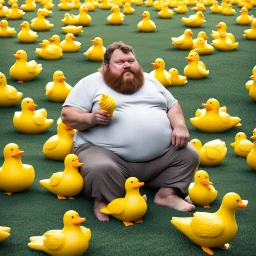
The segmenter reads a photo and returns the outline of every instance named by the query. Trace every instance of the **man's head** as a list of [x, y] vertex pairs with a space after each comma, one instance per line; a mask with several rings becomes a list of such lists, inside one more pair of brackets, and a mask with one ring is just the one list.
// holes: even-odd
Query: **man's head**
[[110, 87], [114, 90], [120, 93], [127, 94], [132, 94], [139, 90], [142, 86], [144, 82], [144, 76], [143, 71], [137, 61], [132, 47], [121, 42], [115, 42], [108, 46], [104, 55], [104, 61], [103, 65], [99, 70], [103, 75], [104, 80], [107, 84]]

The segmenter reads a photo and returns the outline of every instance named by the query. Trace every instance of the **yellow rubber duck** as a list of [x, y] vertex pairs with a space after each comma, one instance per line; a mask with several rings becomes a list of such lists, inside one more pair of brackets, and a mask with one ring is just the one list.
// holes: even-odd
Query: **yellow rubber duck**
[[200, 60], [200, 55], [196, 52], [192, 52], [190, 51], [189, 55], [185, 58], [188, 62], [188, 64], [184, 69], [184, 74], [187, 78], [194, 79], [199, 79], [207, 77], [209, 74], [209, 70], [207, 70], [205, 64], [201, 61]]
[[8, 21], [4, 20], [1, 20], [0, 23], [0, 37], [6, 38], [7, 37], [12, 37], [15, 33], [16, 35], [16, 31], [15, 28], [13, 28], [9, 27]]
[[43, 147], [43, 153], [47, 158], [55, 160], [62, 161], [64, 160], [66, 156], [72, 153], [73, 139], [74, 133], [75, 135], [75, 130], [70, 127], [69, 127], [63, 123], [60, 117], [57, 123], [57, 134], [49, 138], [45, 143]]
[[206, 9], [205, 5], [202, 3], [198, 2], [197, 4], [196, 2], [196, 6], [191, 8], [193, 10], [197, 12], [198, 11], [204, 12]]
[[152, 7], [154, 5], [154, 1], [152, 0], [146, 0], [145, 2], [144, 0], [144, 5], [148, 7]]
[[7, 20], [16, 20], [22, 18], [25, 13], [24, 11], [20, 10], [17, 3], [13, 3], [15, 4], [12, 4], [11, 8], [7, 14], [6, 13], [6, 17], [9, 19]]
[[31, 165], [23, 164], [21, 160], [21, 156], [25, 152], [20, 150], [18, 145], [14, 143], [8, 143], [4, 148], [3, 154], [4, 156], [4, 162], [0, 170], [0, 189], [4, 191], [4, 194], [11, 195], [16, 192], [24, 191], [31, 186], [34, 181], [35, 175], [34, 167]]
[[88, 9], [86, 5], [81, 5], [81, 7], [79, 9], [79, 14], [76, 16], [71, 17], [76, 20], [77, 18], [77, 25], [85, 26], [89, 25], [92, 21], [92, 19], [90, 15], [88, 13]]
[[[48, 17], [49, 16], [53, 13], [52, 11], [45, 8], [41, 8], [44, 12], [44, 17]], [[32, 22], [37, 18], [35, 18], [30, 21]]]
[[120, 10], [119, 6], [115, 5], [114, 4], [111, 8], [111, 10], [112, 14], [107, 17], [107, 20], [109, 24], [118, 25], [122, 24], [124, 20], [124, 14], [121, 13]]
[[36, 64], [38, 63], [34, 60], [27, 62], [27, 53], [23, 50], [19, 50], [13, 55], [16, 60], [16, 62], [11, 67], [9, 73], [11, 77], [19, 82], [21, 82], [33, 80], [41, 73], [42, 69], [43, 69], [42, 64]]
[[150, 12], [148, 11], [144, 11], [142, 14], [142, 19], [144, 19], [137, 24], [137, 28], [142, 32], [151, 32], [155, 31], [156, 27], [155, 23], [154, 22], [150, 20]]
[[154, 1], [153, 2], [153, 6], [156, 11], [160, 11], [161, 9], [162, 3], [164, 3], [160, 0], [156, 0]]
[[231, 33], [227, 32], [227, 26], [225, 22], [219, 22], [216, 26], [218, 29], [218, 31], [214, 31], [213, 29], [211, 35], [213, 39], [219, 39], [220, 37], [220, 33], [224, 32], [225, 34], [226, 32], [227, 37], [230, 38], [233, 43], [236, 41], [235, 36]]
[[251, 28], [249, 29], [244, 30], [243, 36], [247, 38], [248, 39], [252, 40], [256, 40], [256, 19], [254, 19], [251, 24]]
[[248, 200], [242, 200], [240, 196], [237, 193], [231, 192], [226, 194], [225, 194], [222, 200], [222, 203], [218, 211], [214, 213], [202, 212], [195, 212], [193, 217], [172, 217], [171, 223], [185, 235], [193, 242], [201, 247], [203, 251], [210, 255], [214, 254], [210, 247], [216, 247], [224, 249], [228, 249], [230, 245], [228, 243], [234, 239], [237, 233], [238, 229], [235, 216], [236, 210], [242, 208], [247, 208]]
[[218, 194], [218, 191], [211, 185], [214, 184], [210, 181], [209, 176], [207, 172], [203, 170], [199, 170], [195, 173], [194, 178], [194, 182], [192, 182], [189, 186], [188, 190], [188, 194], [191, 200], [194, 204], [202, 206], [205, 208], [210, 208], [210, 204], [215, 200]]
[[30, 29], [30, 25], [27, 21], [23, 21], [20, 25], [21, 26], [21, 30], [18, 34], [17, 37], [20, 42], [25, 43], [31, 43], [35, 41], [38, 37], [38, 36], [37, 32], [35, 32], [31, 30]]
[[111, 215], [116, 218], [122, 221], [126, 227], [134, 224], [133, 222], [137, 223], [141, 223], [142, 222], [142, 218], [146, 212], [147, 210], [147, 204], [144, 198], [140, 195], [139, 188], [144, 185], [144, 183], [139, 181], [136, 177], [130, 177], [125, 181], [125, 186], [126, 194], [124, 198], [117, 198], [112, 201], [105, 207], [100, 210], [102, 213]]
[[128, 15], [133, 14], [135, 11], [135, 9], [131, 7], [131, 4], [127, 2], [124, 4], [123, 13], [123, 14]]
[[45, 108], [37, 110], [34, 109], [38, 106], [34, 103], [34, 100], [30, 98], [25, 98], [22, 100], [21, 107], [21, 111], [17, 111], [14, 113], [13, 122], [14, 126], [19, 132], [27, 134], [37, 134], [45, 132], [52, 124], [54, 120], [52, 119], [47, 119], [47, 112]]
[[93, 0], [85, 0], [84, 4], [87, 6], [89, 12], [90, 11], [94, 11], [96, 7], [94, 5], [92, 1]]
[[0, 3], [0, 18], [6, 17], [6, 15], [9, 11], [8, 7], [6, 6], [2, 6], [4, 5]]
[[246, 161], [247, 159], [247, 164], [252, 170], [256, 170], [256, 127], [253, 131], [253, 135], [250, 137], [253, 141], [253, 146], [252, 150], [248, 153], [247, 157]]
[[253, 143], [249, 140], [247, 138], [246, 134], [243, 132], [238, 132], [235, 137], [235, 141], [229, 145], [233, 148], [236, 155], [242, 157], [246, 158], [251, 150], [253, 149]]
[[218, 139], [213, 140], [209, 141], [203, 145], [202, 146], [202, 142], [198, 139], [191, 139], [190, 144], [194, 146], [198, 153], [200, 158], [200, 166], [216, 166], [220, 164], [225, 158], [227, 153], [227, 149], [226, 144], [225, 142]]
[[137, 6], [142, 6], [144, 4], [143, 0], [135, 0], [135, 3], [133, 3]]
[[65, 13], [64, 16], [63, 20], [62, 18], [61, 21], [64, 25], [77, 25], [78, 23], [78, 19], [74, 17], [76, 16], [73, 14], [72, 15], [68, 13]]
[[222, 12], [222, 8], [219, 4], [218, 1], [214, 0], [216, 1], [213, 1], [211, 8], [210, 6], [210, 11], [215, 14], [221, 13]]
[[245, 86], [246, 86], [246, 90], [248, 91], [250, 98], [254, 100], [255, 102], [256, 100], [256, 65], [252, 70], [252, 75], [249, 77], [252, 79], [248, 81]]
[[60, 46], [64, 53], [65, 52], [75, 52], [79, 50], [81, 46], [81, 43], [77, 41], [75, 41], [75, 36], [71, 33], [67, 33], [69, 34], [66, 34], [65, 38], [60, 44]]
[[235, 50], [239, 46], [239, 42], [232, 42], [230, 38], [226, 35], [228, 34], [224, 32], [221, 32], [220, 35], [219, 39], [214, 39], [211, 44], [218, 50], [223, 51], [231, 51]]
[[12, 86], [7, 84], [6, 76], [1, 72], [0, 73], [0, 107], [10, 107], [16, 104], [22, 98], [23, 94], [22, 92], [18, 92], [16, 88]]
[[100, 4], [99, 3], [99, 8], [102, 9], [106, 10], [107, 9], [111, 9], [112, 5], [113, 6], [110, 2], [109, 0], [102, 0]]
[[191, 15], [187, 18], [186, 17], [182, 17], [182, 19], [181, 19], [183, 23], [187, 26], [192, 27], [199, 27], [203, 25], [206, 21], [205, 19], [204, 21], [204, 16], [203, 12], [199, 11], [197, 12], [195, 13], [197, 14]]
[[170, 78], [171, 86], [181, 86], [185, 85], [188, 81], [187, 82], [187, 77], [185, 76], [179, 75], [179, 73], [177, 69], [176, 68], [173, 68], [169, 69], [168, 73], [170, 74]]
[[175, 8], [179, 6], [180, 2], [181, 1], [175, 0], [170, 0], [169, 3], [169, 7], [171, 8]]
[[188, 12], [188, 10], [187, 5], [185, 1], [181, 1], [179, 5], [173, 9], [175, 10], [174, 11], [179, 14], [183, 14]]
[[50, 192], [54, 194], [56, 194], [58, 199], [67, 199], [67, 197], [70, 199], [74, 199], [74, 195], [75, 196], [80, 193], [83, 187], [84, 183], [83, 177], [81, 175], [78, 170], [78, 168], [82, 166], [84, 164], [79, 162], [78, 156], [74, 154], [68, 154], [65, 158], [64, 162], [65, 168], [62, 172], [53, 173], [49, 180], [48, 179], [40, 180], [40, 184]]
[[61, 40], [59, 35], [53, 35], [53, 36], [49, 38], [49, 39], [51, 43], [49, 44], [54, 45], [55, 45], [59, 47], [60, 47], [60, 44]]
[[32, 30], [37, 31], [46, 31], [51, 29], [54, 25], [55, 24], [51, 24], [46, 18], [45, 20], [45, 10], [44, 10], [41, 8], [40, 7], [37, 11], [37, 17], [33, 19], [32, 18], [31, 25]]
[[30, 237], [30, 241], [27, 246], [32, 249], [42, 251], [50, 255], [58, 256], [65, 255], [79, 256], [83, 255], [87, 250], [89, 246], [89, 242], [91, 238], [91, 233], [90, 229], [80, 225], [87, 219], [81, 218], [77, 212], [72, 210], [68, 210], [64, 215], [63, 220], [64, 226], [62, 230], [50, 230], [46, 232], [41, 236], [34, 236]]
[[50, 101], [57, 102], [64, 102], [69, 94], [73, 88], [72, 86], [65, 82], [66, 79], [63, 72], [61, 71], [55, 71], [53, 75], [53, 81], [48, 83], [47, 84], [45, 90], [46, 88], [46, 95]]
[[152, 65], [155, 69], [149, 73], [153, 76], [164, 86], [166, 87], [171, 85], [170, 76], [170, 74], [165, 69], [165, 61], [161, 58], [157, 58], [152, 64]]
[[81, 4], [80, 0], [73, 0], [71, 3], [72, 9], [79, 9], [82, 4]]
[[205, 31], [199, 31], [197, 35], [197, 37], [195, 40], [194, 38], [193, 41], [193, 48], [192, 46], [193, 49], [196, 48], [197, 41], [197, 38], [201, 38], [203, 38], [204, 39], [206, 44], [207, 44], [207, 41], [208, 37]]
[[59, 2], [58, 7], [60, 10], [71, 10], [72, 8], [72, 6], [70, 2], [66, 0], [60, 0], [60, 4]]
[[215, 98], [211, 98], [207, 100], [207, 102], [202, 104], [202, 105], [206, 110], [204, 113], [197, 117], [190, 118], [190, 123], [194, 126], [199, 130], [206, 132], [223, 132], [228, 130], [234, 127], [241, 127], [241, 122], [240, 124], [241, 119], [238, 117], [233, 117], [231, 116], [227, 113], [223, 111], [219, 111], [220, 105], [219, 101]]
[[172, 42], [173, 45], [177, 48], [181, 50], [191, 50], [193, 46], [193, 37], [192, 39], [193, 33], [191, 29], [186, 29], [182, 35], [178, 37], [173, 37], [171, 38]]
[[46, 9], [51, 10], [54, 8], [54, 4], [53, 4], [52, 0], [42, 0], [41, 3], [42, 7]]
[[171, 18], [174, 14], [173, 10], [169, 9], [168, 5], [167, 3], [163, 3], [161, 9], [162, 10], [158, 12], [158, 16], [161, 18], [166, 19]]
[[38, 44], [43, 48], [36, 48], [36, 49], [35, 53], [41, 58], [51, 60], [55, 60], [59, 59], [63, 56], [63, 52], [61, 48], [59, 46], [51, 44], [50, 43], [48, 40], [43, 40], [42, 43]]
[[197, 52], [200, 56], [202, 55], [206, 55], [210, 54], [214, 51], [214, 47], [206, 43], [205, 39], [201, 37], [200, 37], [196, 39], [195, 48], [194, 48], [189, 52]]
[[232, 4], [226, 4], [226, 7], [224, 8], [222, 8], [222, 14], [225, 15], [232, 16], [232, 15], [236, 14], [236, 10], [232, 8]]
[[10, 235], [11, 228], [9, 227], [0, 226], [0, 242], [1, 242], [7, 239]]
[[36, 5], [35, 0], [26, 0], [24, 5], [23, 3], [20, 7], [20, 9], [26, 12], [31, 12], [35, 10], [36, 9]]
[[93, 46], [89, 47], [89, 48], [85, 53], [84, 51], [84, 55], [88, 60], [95, 61], [103, 61], [104, 57], [104, 54], [106, 49], [103, 45], [103, 41], [102, 38], [98, 37], [96, 37], [91, 41], [93, 44]]
[[240, 25], [247, 25], [251, 24], [254, 19], [254, 16], [252, 15], [248, 15], [248, 9], [246, 7], [242, 7], [241, 11], [240, 9], [241, 15], [236, 18], [236, 23]]
[[74, 35], [80, 35], [78, 34], [83, 33], [83, 26], [79, 26], [69, 25], [68, 26], [62, 27], [62, 29], [66, 34], [71, 33]]

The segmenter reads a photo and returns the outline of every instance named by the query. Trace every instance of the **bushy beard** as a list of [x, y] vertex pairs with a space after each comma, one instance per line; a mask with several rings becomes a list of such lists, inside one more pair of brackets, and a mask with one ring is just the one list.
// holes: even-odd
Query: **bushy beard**
[[[144, 80], [144, 76], [143, 71], [141, 67], [136, 71], [134, 71], [130, 69], [124, 70], [121, 75], [113, 73], [108, 66], [104, 69], [100, 69], [101, 73], [102, 71], [103, 78], [107, 85], [119, 93], [126, 94], [132, 94], [136, 92], [143, 86]], [[132, 73], [131, 77], [124, 78], [124, 73], [128, 72]]]

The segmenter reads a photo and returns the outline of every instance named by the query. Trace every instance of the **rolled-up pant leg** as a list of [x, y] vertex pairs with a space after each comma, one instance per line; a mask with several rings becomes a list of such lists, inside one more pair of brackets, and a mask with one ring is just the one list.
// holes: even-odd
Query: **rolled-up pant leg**
[[87, 197], [91, 197], [103, 202], [109, 202], [116, 198], [125, 196], [125, 189], [124, 187], [125, 181], [129, 176], [130, 171], [129, 170], [131, 167], [129, 163], [125, 161], [115, 154], [108, 150], [101, 147], [86, 143], [77, 147], [73, 147], [73, 153], [79, 156], [79, 161], [83, 163], [80, 173], [84, 178], [84, 187], [81, 193]]

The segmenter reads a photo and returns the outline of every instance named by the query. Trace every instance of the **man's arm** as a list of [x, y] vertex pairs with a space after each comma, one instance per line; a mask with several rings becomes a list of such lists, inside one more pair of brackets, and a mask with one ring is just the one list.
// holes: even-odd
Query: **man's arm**
[[100, 110], [96, 110], [95, 112], [89, 113], [84, 111], [79, 108], [71, 106], [64, 106], [62, 109], [61, 116], [62, 122], [74, 129], [80, 130], [84, 130], [92, 127], [98, 124], [103, 125], [107, 125], [111, 122], [111, 118], [109, 118], [109, 114], [104, 112]]
[[172, 133], [172, 145], [173, 145], [178, 149], [187, 146], [190, 135], [187, 128], [182, 110], [179, 104], [177, 103], [170, 108], [167, 114], [170, 121], [171, 126], [173, 130]]

